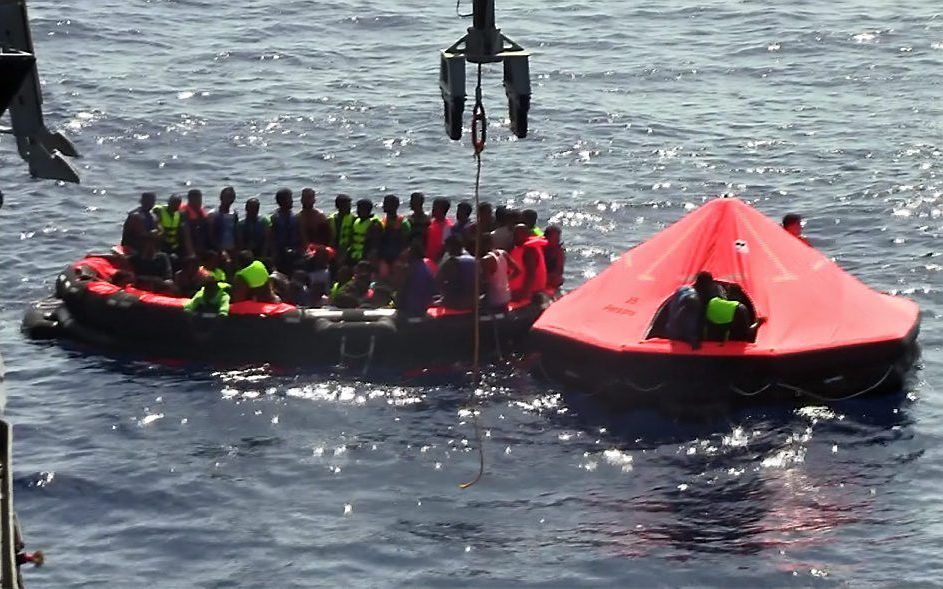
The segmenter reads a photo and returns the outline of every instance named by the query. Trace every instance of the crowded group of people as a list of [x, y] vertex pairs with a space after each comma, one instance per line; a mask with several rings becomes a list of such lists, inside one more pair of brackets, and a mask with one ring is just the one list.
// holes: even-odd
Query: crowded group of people
[[473, 309], [477, 299], [489, 308], [501, 309], [516, 301], [531, 301], [536, 294], [558, 289], [563, 282], [565, 255], [560, 226], [539, 227], [537, 212], [481, 203], [476, 210], [467, 200], [459, 203], [450, 219], [451, 200], [435, 197], [427, 214], [425, 194], [411, 193], [408, 214], [400, 214], [400, 199], [394, 194], [385, 195], [378, 215], [371, 200], [339, 195], [334, 199], [335, 210], [328, 215], [317, 208], [316, 190], [304, 187], [300, 195], [300, 210], [294, 210], [294, 193], [286, 187], [275, 192], [275, 211], [264, 216], [259, 198], [248, 198], [241, 215], [236, 209], [236, 193], [233, 187], [222, 188], [216, 209], [206, 210], [201, 190], [189, 190], [184, 197], [175, 194], [159, 205], [155, 192], [142, 193], [139, 206], [127, 214], [122, 233], [119, 271], [112, 280], [120, 285], [131, 285], [154, 292], [190, 298], [184, 308], [227, 315], [230, 303], [249, 300], [272, 303], [285, 302], [302, 307], [375, 308], [394, 307], [405, 316], [421, 316], [434, 304], [457, 310]]

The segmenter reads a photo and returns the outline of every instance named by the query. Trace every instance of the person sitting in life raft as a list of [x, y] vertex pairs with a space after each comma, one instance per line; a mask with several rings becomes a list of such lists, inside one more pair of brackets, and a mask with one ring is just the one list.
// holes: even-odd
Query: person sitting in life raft
[[354, 266], [352, 277], [344, 284], [339, 283], [332, 289], [331, 300], [332, 304], [339, 308], [358, 308], [372, 296], [371, 287], [373, 280], [373, 267], [368, 261], [360, 261]]
[[212, 278], [208, 278], [205, 282], [203, 286], [189, 301], [184, 304], [185, 311], [192, 313], [213, 313], [219, 316], [224, 317], [229, 315], [230, 303], [229, 284], [220, 282]]
[[237, 257], [239, 270], [235, 273], [231, 297], [233, 302], [251, 300], [268, 303], [277, 303], [281, 301], [275, 294], [272, 287], [268, 270], [263, 262], [254, 258], [253, 253], [245, 249]]
[[529, 301], [538, 293], [545, 290], [547, 286], [547, 269], [544, 254], [544, 247], [547, 243], [546, 238], [533, 236], [529, 227], [524, 224], [517, 224], [513, 229], [514, 247], [510, 252], [510, 257], [522, 271], [517, 275], [511, 278], [510, 283], [512, 301]]
[[475, 290], [476, 259], [464, 249], [462, 237], [455, 235], [450, 235], [445, 241], [445, 246], [447, 257], [440, 266], [436, 277], [436, 281], [439, 291], [442, 295], [443, 306], [449, 309], [468, 310], [473, 308], [478, 294]]
[[727, 298], [713, 297], [707, 303], [705, 315], [705, 340], [712, 341], [754, 341], [757, 329], [767, 320], [763, 317], [755, 318], [747, 305], [740, 301], [748, 300], [738, 284], [730, 284], [727, 288]]

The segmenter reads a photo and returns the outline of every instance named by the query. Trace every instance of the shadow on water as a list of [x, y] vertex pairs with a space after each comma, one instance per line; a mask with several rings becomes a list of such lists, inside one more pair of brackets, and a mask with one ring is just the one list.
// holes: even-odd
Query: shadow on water
[[891, 495], [900, 466], [919, 458], [924, 451], [914, 434], [909, 409], [913, 397], [904, 390], [892, 395], [857, 399], [831, 404], [757, 405], [724, 412], [672, 412], [665, 410], [614, 410], [588, 395], [564, 393], [562, 403], [569, 411], [552, 417], [556, 425], [588, 432], [610, 449], [598, 455], [600, 460], [624, 465], [629, 457], [628, 489], [616, 494], [609, 490], [595, 492], [585, 499], [598, 519], [587, 520], [585, 532], [631, 556], [656, 552], [672, 559], [686, 560], [700, 553], [755, 554], [769, 550], [782, 551], [825, 546], [840, 527], [877, 524], [889, 528], [897, 523], [874, 489]]

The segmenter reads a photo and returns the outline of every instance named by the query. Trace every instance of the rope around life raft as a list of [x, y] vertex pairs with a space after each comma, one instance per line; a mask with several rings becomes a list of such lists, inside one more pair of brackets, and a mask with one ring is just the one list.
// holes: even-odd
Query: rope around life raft
[[[472, 416], [479, 459], [479, 466], [477, 474], [471, 481], [460, 484], [459, 488], [466, 489], [479, 482], [484, 473], [484, 463], [483, 440], [477, 397], [481, 381], [480, 356], [481, 341], [480, 336], [480, 327], [481, 307], [480, 296], [475, 296], [473, 314], [473, 355], [472, 386], [468, 401]], [[482, 166], [482, 152], [484, 151], [487, 138], [487, 118], [482, 99], [482, 64], [479, 62], [477, 69], [477, 81], [471, 131], [476, 167], [474, 198], [474, 209], [477, 215], [480, 203], [480, 185]], [[480, 261], [481, 237], [481, 222], [476, 222], [474, 259], [475, 257], [474, 292], [480, 294], [481, 286]]]

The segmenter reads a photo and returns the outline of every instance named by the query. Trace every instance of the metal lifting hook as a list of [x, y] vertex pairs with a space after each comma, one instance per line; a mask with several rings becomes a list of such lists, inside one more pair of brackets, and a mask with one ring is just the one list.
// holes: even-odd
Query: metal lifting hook
[[[477, 125], [483, 129], [486, 120], [481, 102], [481, 64], [503, 62], [504, 72], [504, 85], [507, 97], [512, 131], [519, 138], [526, 138], [531, 94], [529, 71], [529, 53], [495, 27], [494, 0], [473, 0], [473, 26], [467, 29], [467, 34], [441, 53], [440, 66], [440, 88], [443, 100], [445, 125], [448, 136], [454, 140], [460, 140], [462, 133], [462, 122], [466, 96], [465, 91], [465, 61], [478, 64], [478, 86], [476, 90], [476, 101], [472, 124], [474, 133]], [[476, 153], [480, 153], [477, 137], [473, 137]]]
[[487, 118], [482, 98], [481, 79], [481, 66], [479, 63], [478, 84], [476, 88], [476, 99], [473, 114], [471, 131], [474, 150], [476, 155], [480, 155], [484, 151], [487, 138]]

